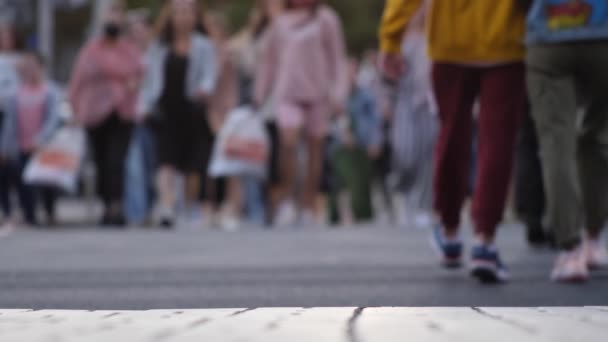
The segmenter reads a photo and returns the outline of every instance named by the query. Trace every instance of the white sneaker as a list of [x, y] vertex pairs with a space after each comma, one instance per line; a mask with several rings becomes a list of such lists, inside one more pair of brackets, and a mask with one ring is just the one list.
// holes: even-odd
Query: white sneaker
[[427, 212], [423, 212], [416, 214], [413, 220], [413, 223], [416, 228], [417, 229], [426, 230], [432, 228], [436, 225], [436, 221], [432, 214]]
[[594, 240], [588, 239], [585, 244], [585, 254], [588, 267], [592, 269], [604, 268], [608, 267], [608, 251], [605, 244], [599, 239]]
[[554, 268], [552, 272], [551, 279], [556, 282], [571, 283], [584, 282], [589, 279], [589, 273], [587, 265], [587, 259], [585, 253], [585, 249], [581, 246], [573, 250], [561, 252], [558, 257]]
[[283, 201], [278, 208], [277, 213], [275, 217], [274, 224], [279, 227], [291, 227], [295, 225], [297, 220], [297, 212], [295, 204], [291, 201]]
[[240, 220], [236, 217], [232, 215], [223, 215], [220, 221], [220, 226], [223, 231], [228, 232], [235, 232], [239, 230], [240, 224]]

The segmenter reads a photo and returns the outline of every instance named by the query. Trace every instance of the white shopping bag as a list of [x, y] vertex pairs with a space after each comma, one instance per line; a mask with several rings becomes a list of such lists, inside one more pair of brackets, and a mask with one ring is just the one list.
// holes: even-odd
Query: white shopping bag
[[23, 178], [26, 184], [52, 186], [71, 193], [75, 192], [77, 188], [78, 175], [85, 152], [86, 146], [86, 138], [83, 129], [75, 127], [64, 127], [58, 131], [49, 143], [37, 152], [26, 167]]
[[265, 127], [263, 119], [258, 115], [249, 107], [239, 107], [228, 114], [228, 118], [220, 131], [215, 144], [209, 168], [209, 175], [214, 178], [228, 176], [253, 176], [261, 179], [265, 179], [267, 175], [267, 163], [270, 147], [270, 142]]

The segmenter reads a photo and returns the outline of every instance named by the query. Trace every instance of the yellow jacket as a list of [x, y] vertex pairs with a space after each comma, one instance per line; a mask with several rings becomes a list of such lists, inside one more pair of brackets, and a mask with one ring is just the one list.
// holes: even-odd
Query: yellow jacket
[[[429, 54], [432, 60], [439, 62], [468, 63], [488, 63], [517, 61], [522, 60], [524, 55], [525, 11], [521, 8], [518, 0], [432, 0], [427, 18], [427, 35], [429, 43]], [[387, 0], [385, 10], [380, 29], [381, 50], [385, 52], [399, 52], [404, 32], [412, 19], [425, 0]]]

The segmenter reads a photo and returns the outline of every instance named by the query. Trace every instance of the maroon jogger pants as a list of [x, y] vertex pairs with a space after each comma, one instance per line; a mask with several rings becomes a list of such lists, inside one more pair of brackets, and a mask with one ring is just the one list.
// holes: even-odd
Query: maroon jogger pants
[[460, 214], [469, 189], [471, 170], [473, 111], [475, 101], [479, 100], [477, 171], [472, 202], [472, 217], [476, 233], [486, 238], [493, 239], [497, 226], [502, 218], [512, 172], [516, 136], [520, 119], [523, 114], [525, 103], [525, 92], [524, 66], [521, 62], [488, 67], [477, 67], [454, 64], [435, 63], [433, 67], [433, 76], [434, 90], [439, 109], [441, 122], [440, 134], [435, 153], [434, 206], [446, 229], [458, 229], [460, 222]]

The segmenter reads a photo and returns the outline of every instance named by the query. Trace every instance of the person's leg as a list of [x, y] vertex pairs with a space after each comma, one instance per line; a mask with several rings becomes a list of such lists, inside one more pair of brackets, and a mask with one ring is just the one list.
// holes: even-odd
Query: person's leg
[[606, 94], [608, 87], [608, 67], [605, 62], [608, 57], [608, 43], [604, 42], [592, 43], [580, 50], [582, 57], [579, 65], [581, 86], [587, 101], [587, 110], [582, 123], [582, 132], [578, 144], [578, 167], [585, 217], [585, 226], [587, 230], [586, 249], [587, 263], [591, 268], [608, 266], [608, 255], [605, 244], [601, 241], [600, 237], [608, 216], [608, 202], [606, 195], [608, 188], [608, 101]]
[[329, 219], [331, 223], [343, 225], [352, 224], [354, 219], [352, 202], [350, 200], [349, 176], [353, 169], [350, 156], [351, 148], [344, 146], [338, 146], [331, 154], [331, 166], [333, 177], [333, 184], [329, 188], [328, 204], [329, 206]]
[[564, 250], [570, 250], [577, 247], [580, 243], [580, 229], [582, 222], [582, 216], [576, 167], [577, 125], [577, 114], [576, 87], [574, 79], [574, 70], [570, 63], [574, 61], [573, 50], [566, 48], [556, 47], [533, 47], [528, 51], [527, 62], [528, 67], [527, 82], [532, 108], [532, 114], [535, 120], [540, 146], [540, 151], [546, 195], [546, 224], [555, 233], [558, 247]]
[[542, 223], [545, 206], [545, 199], [544, 186], [542, 176], [542, 168], [539, 153], [539, 147], [535, 123], [534, 122], [529, 109], [527, 109], [521, 125], [517, 142], [515, 172], [515, 204], [518, 216], [526, 224], [528, 242], [533, 245], [542, 244], [546, 243], [546, 234]]
[[37, 225], [38, 221], [36, 215], [36, 204], [35, 189], [33, 186], [26, 184], [23, 179], [23, 175], [26, 167], [30, 159], [31, 155], [27, 154], [20, 154], [17, 167], [17, 174], [18, 176], [16, 180], [19, 200], [24, 218], [26, 223], [33, 226]]
[[319, 197], [322, 184], [323, 169], [325, 161], [325, 146], [329, 123], [329, 114], [331, 110], [324, 102], [307, 104], [304, 108], [303, 124], [305, 132], [305, 138], [307, 154], [306, 165], [306, 173], [304, 181], [304, 188], [302, 192], [302, 208], [304, 212], [303, 221], [313, 221], [314, 224], [319, 223], [320, 216], [318, 210], [317, 201]]
[[[277, 217], [274, 223], [281, 226], [295, 224], [296, 212], [294, 196], [297, 178], [298, 162], [298, 145], [300, 141], [304, 113], [300, 107], [294, 104], [285, 103], [277, 107], [278, 113], [278, 118], [279, 134], [281, 142], [279, 156], [280, 179], [282, 192], [281, 197], [281, 203], [277, 211]], [[318, 188], [317, 183], [313, 187]]]
[[496, 229], [502, 218], [512, 173], [515, 143], [520, 120], [524, 110], [525, 102], [525, 95], [524, 64], [518, 63], [510, 65], [488, 68], [483, 71], [481, 80], [478, 142], [479, 158], [477, 168], [478, 172], [473, 201], [472, 215], [476, 233], [483, 243], [487, 245], [493, 245]]
[[10, 161], [6, 160], [2, 160], [0, 163], [0, 205], [2, 212], [4, 216], [3, 219], [8, 221], [11, 217], [12, 211], [10, 200], [10, 176], [11, 172], [10, 167]]
[[273, 223], [273, 218], [281, 198], [283, 191], [281, 187], [280, 168], [279, 158], [280, 158], [281, 145], [278, 128], [276, 122], [272, 121], [268, 121], [266, 124], [266, 128], [270, 139], [270, 152], [268, 161], [269, 175], [267, 180], [264, 186], [264, 190], [266, 202], [266, 214], [267, 222], [271, 224]]
[[113, 115], [107, 134], [111, 138], [107, 140], [106, 157], [106, 164], [103, 169], [104, 175], [108, 189], [107, 190], [110, 206], [110, 214], [115, 224], [120, 225], [124, 224], [123, 202], [124, 198], [124, 184], [126, 159], [131, 140], [133, 128], [133, 123], [121, 120], [117, 115]]
[[43, 206], [46, 216], [48, 225], [53, 226], [57, 224], [56, 217], [56, 204], [58, 196], [57, 190], [52, 187], [42, 186], [38, 188], [38, 193], [39, 197], [42, 202]]
[[104, 168], [107, 163], [106, 158], [107, 153], [105, 151], [107, 146], [106, 142], [107, 138], [107, 120], [96, 127], [89, 128], [87, 132], [95, 168], [96, 191], [103, 204], [102, 224], [109, 224], [109, 199], [107, 195], [107, 188], [106, 179], [104, 176]]
[[538, 133], [546, 196], [546, 224], [554, 232], [558, 248], [560, 252], [551, 275], [552, 280], [561, 282], [584, 281], [589, 277], [585, 257], [581, 242], [582, 210], [578, 174], [576, 166], [577, 150], [577, 112], [576, 65], [578, 60], [577, 51], [580, 47], [571, 45], [557, 45], [553, 46], [532, 47], [528, 50], [527, 57], [528, 74], [527, 80], [533, 115]]
[[145, 220], [148, 208], [147, 204], [148, 190], [146, 176], [145, 163], [143, 153], [143, 147], [141, 139], [141, 131], [142, 127], [138, 127], [134, 129], [132, 140], [127, 154], [125, 178], [126, 176], [125, 193], [124, 210], [127, 221], [131, 224], [142, 225]]
[[365, 149], [359, 147], [354, 149], [351, 156], [352, 160], [351, 164], [352, 168], [351, 173], [351, 180], [349, 185], [351, 197], [351, 204], [353, 209], [354, 217], [357, 222], [370, 222], [373, 218], [373, 212], [371, 196], [371, 183], [372, 169], [370, 160]]
[[440, 129], [438, 141], [435, 148], [434, 199], [434, 207], [440, 218], [444, 228], [444, 232], [448, 239], [455, 239], [459, 229], [462, 206], [468, 190], [470, 169], [472, 132], [472, 111], [474, 102], [479, 90], [479, 79], [478, 72], [474, 69], [457, 65], [436, 63], [433, 67], [434, 93], [438, 103], [440, 118]]

